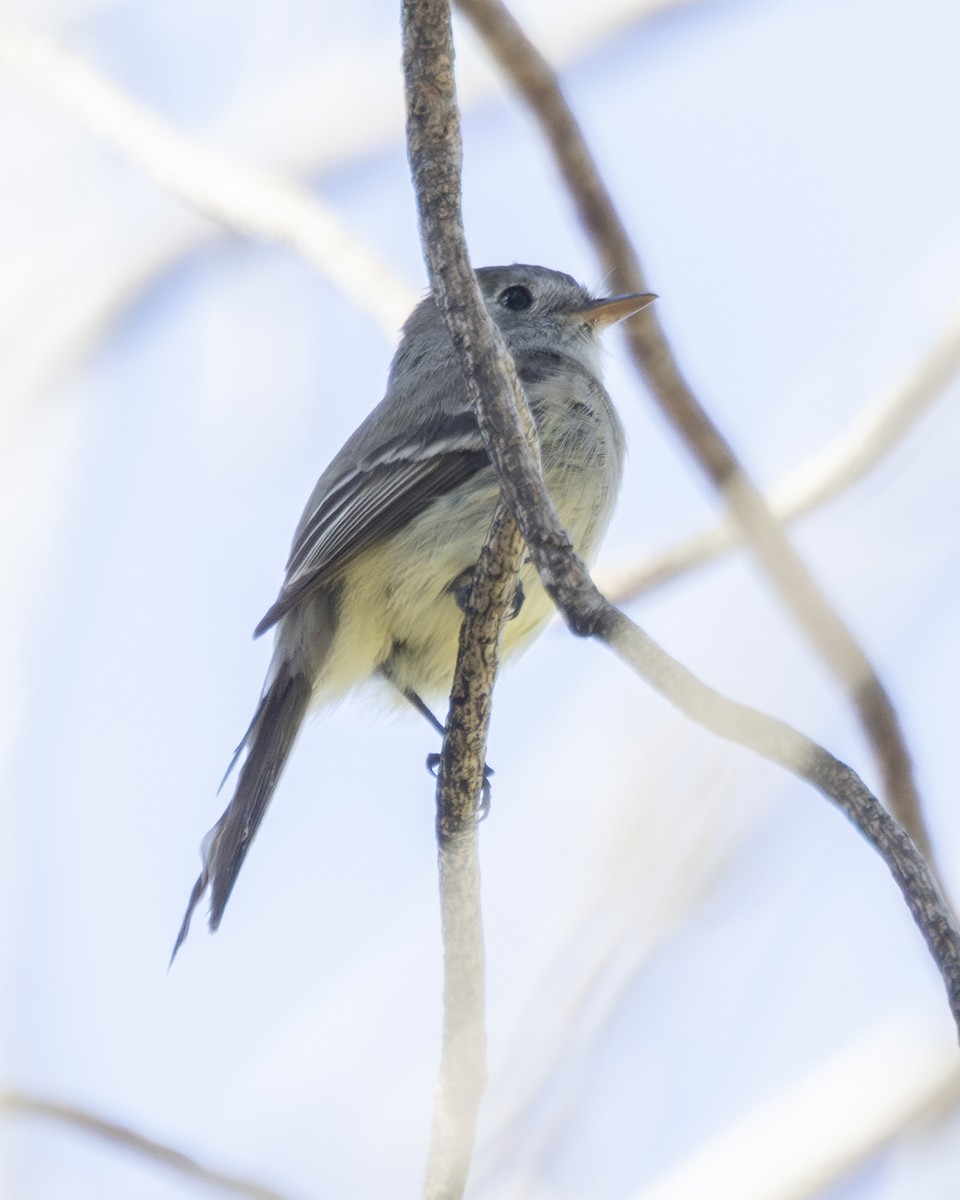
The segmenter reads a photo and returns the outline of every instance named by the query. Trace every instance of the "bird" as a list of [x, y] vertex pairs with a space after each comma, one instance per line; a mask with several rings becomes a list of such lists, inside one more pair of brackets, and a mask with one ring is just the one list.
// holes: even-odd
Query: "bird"
[[[217, 930], [246, 855], [258, 830], [305, 717], [369, 680], [383, 678], [442, 732], [425, 698], [449, 692], [456, 661], [459, 632], [475, 569], [500, 493], [449, 334], [433, 295], [425, 297], [406, 320], [389, 371], [384, 398], [351, 435], [318, 480], [295, 531], [281, 591], [255, 629], [255, 637], [274, 629], [274, 649], [259, 702], [223, 780], [240, 764], [230, 803], [201, 844], [202, 869], [190, 896], [170, 962], [187, 936], [193, 911], [210, 888], [209, 929]], [[541, 266], [514, 263], [475, 271], [481, 295], [514, 361], [539, 436], [544, 482], [577, 554], [590, 563], [611, 518], [623, 471], [625, 440], [619, 416], [601, 381], [599, 332], [648, 306], [656, 297], [649, 293], [597, 297], [568, 274]], [[543, 629], [554, 609], [529, 560], [521, 565], [515, 598], [503, 636], [502, 656], [509, 659]]]

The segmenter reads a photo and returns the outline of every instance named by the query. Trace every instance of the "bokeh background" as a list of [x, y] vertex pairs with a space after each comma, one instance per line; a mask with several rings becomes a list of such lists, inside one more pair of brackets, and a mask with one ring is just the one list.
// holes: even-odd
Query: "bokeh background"
[[[0, 582], [3, 1022], [2, 1086], [82, 1106], [292, 1197], [416, 1195], [425, 1158], [440, 1038], [440, 959], [428, 726], [374, 693], [349, 700], [305, 730], [215, 939], [198, 922], [171, 972], [166, 962], [199, 863], [197, 845], [225, 803], [215, 790], [255, 705], [270, 647], [249, 634], [277, 592], [292, 530], [318, 473], [381, 393], [399, 321], [425, 286], [404, 145], [396, 6], [279, 0], [7, 0], [0, 25]], [[941, 984], [890, 877], [852, 828], [811, 790], [686, 722], [599, 647], [573, 641], [557, 625], [498, 684], [489, 756], [498, 774], [481, 845], [489, 970], [490, 1074], [470, 1195], [608, 1200], [955, 1200], [960, 1169], [960, 1063]], [[951, 0], [712, 0], [696, 3], [522, 1], [513, 10], [554, 61], [638, 246], [682, 366], [758, 481], [771, 488], [903, 386], [955, 320], [960, 302], [960, 8]], [[794, 527], [796, 545], [869, 652], [903, 717], [945, 880], [960, 895], [955, 732], [960, 699], [960, 412], [949, 384], [868, 476]], [[809, 732], [877, 782], [849, 707], [746, 555], [739, 552], [630, 603], [630, 614], [704, 680]], [[465, 147], [465, 219], [475, 263], [540, 262], [604, 285], [532, 121], [508, 96], [471, 32], [457, 22]], [[634, 565], [718, 518], [717, 504], [631, 372], [617, 335], [608, 339], [608, 383], [629, 429], [629, 476], [599, 572]], [[25, 1200], [160, 1200], [202, 1192], [200, 1184], [50, 1121], [1, 1115], [6, 1194]]]

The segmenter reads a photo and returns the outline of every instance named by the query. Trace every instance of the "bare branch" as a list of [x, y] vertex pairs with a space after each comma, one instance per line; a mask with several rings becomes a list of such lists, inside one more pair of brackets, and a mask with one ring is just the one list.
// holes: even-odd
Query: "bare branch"
[[415, 299], [367, 245], [356, 238], [334, 213], [303, 187], [189, 139], [145, 108], [137, 104], [84, 61], [40, 34], [25, 27], [0, 24], [0, 64], [41, 85], [93, 133], [116, 149], [153, 180], [195, 210], [249, 236], [288, 244], [339, 288], [354, 303], [377, 320], [392, 339]]
[[[767, 503], [778, 520], [788, 523], [837, 497], [860, 480], [890, 454], [956, 378], [960, 367], [960, 314], [956, 314], [941, 333], [939, 338], [908, 378], [856, 418], [850, 427], [792, 471], [767, 497]], [[690, 570], [710, 562], [742, 543], [741, 530], [729, 519], [637, 564], [604, 570], [600, 582], [607, 595], [620, 604], [666, 584]]]
[[438, 797], [438, 840], [441, 845], [476, 827], [477, 804], [484, 778], [484, 760], [492, 691], [499, 662], [500, 643], [505, 617], [514, 600], [523, 545], [516, 523], [506, 507], [499, 505], [475, 572], [471, 594], [461, 629], [459, 651], [440, 766]]
[[[515, 520], [500, 504], [478, 565], [463, 628], [441, 759], [438, 789], [438, 834], [445, 977], [443, 1050], [424, 1189], [427, 1200], [450, 1200], [463, 1194], [475, 1137], [476, 1117], [485, 1081], [484, 976], [477, 848], [477, 808], [485, 767], [485, 747], [503, 623], [514, 595], [523, 544]], [[470, 397], [482, 426], [483, 398], [493, 392], [513, 411], [515, 431], [524, 452], [537, 464], [522, 427], [533, 428], [516, 372], [501, 338], [483, 304], [466, 249], [461, 212], [460, 177], [462, 154], [453, 69], [453, 48], [448, 0], [405, 0], [402, 6], [408, 154], [417, 197], [422, 243], [435, 296], [461, 358]]]
[[695, 1149], [684, 1162], [634, 1195], [634, 1200], [686, 1200], [707, 1195], [713, 1200], [815, 1200], [918, 1120], [955, 1105], [960, 1094], [960, 1071], [954, 1054], [922, 1024], [900, 1017], [868, 1031], [836, 1052]]
[[[747, 747], [810, 782], [848, 816], [883, 857], [931, 951], [944, 980], [955, 1021], [960, 1025], [960, 933], [926, 862], [902, 827], [885, 811], [852, 769], [782, 722], [724, 698], [677, 663], [599, 593], [559, 523], [518, 417], [522, 398], [503, 375], [492, 323], [483, 307], [466, 253], [460, 216], [460, 158], [447, 5], [444, 0], [404, 0], [407, 39], [405, 57], [411, 100], [411, 154], [421, 222], [421, 236], [434, 282], [476, 410], [485, 444], [544, 586], [574, 633], [598, 637], [681, 711], [719, 735]], [[420, 154], [413, 154], [414, 137], [419, 139]]]
[[[537, 1171], [566, 1136], [582, 1096], [583, 1072], [592, 1047], [597, 1046], [652, 958], [705, 899], [767, 806], [755, 788], [746, 791], [736, 785], [754, 766], [723, 743], [702, 747], [692, 773], [686, 766], [679, 772], [668, 725], [689, 754], [689, 731], [667, 718], [647, 727], [630, 748], [631, 757], [643, 762], [641, 787], [632, 787], [615, 802], [591, 796], [591, 823], [603, 822], [603, 848], [589, 865], [580, 863], [559, 907], [551, 907], [552, 930], [546, 926], [538, 938], [538, 986], [513, 1015], [511, 1033], [500, 1036], [499, 1057], [511, 1084], [496, 1104], [496, 1092], [491, 1093], [485, 1113], [485, 1137], [470, 1181], [481, 1195], [510, 1153], [523, 1159], [523, 1168], [513, 1188], [518, 1195], [537, 1195]], [[675, 821], [675, 802], [684, 805], [684, 822]]]
[[441, 757], [437, 798], [437, 824], [444, 965], [444, 1011], [443, 1042], [424, 1194], [429, 1199], [460, 1195], [464, 1188], [475, 1138], [477, 1112], [486, 1081], [485, 973], [478, 852], [478, 801], [484, 781], [485, 754], [492, 695], [498, 664], [503, 624], [514, 595], [523, 546], [516, 522], [503, 504], [499, 504], [476, 570], [470, 599], [461, 630], [459, 652]]
[[39, 1117], [67, 1125], [79, 1132], [94, 1136], [130, 1153], [177, 1172], [192, 1180], [218, 1189], [224, 1193], [252, 1200], [291, 1200], [287, 1196], [262, 1185], [206, 1167], [186, 1154], [118, 1123], [106, 1119], [78, 1106], [53, 1101], [18, 1091], [0, 1091], [0, 1108], [12, 1115]]
[[[889, 868], [943, 976], [953, 1016], [960, 1026], [960, 933], [926, 861], [903, 828], [883, 808], [855, 772], [816, 743], [776, 719], [733, 702], [702, 683], [597, 592], [591, 633], [602, 638], [624, 661], [683, 712], [718, 735], [745, 746], [809, 782], [844, 813], [877, 850]], [[556, 598], [562, 613], [567, 614], [566, 596], [580, 596], [582, 567], [570, 580], [558, 579]], [[520, 522], [532, 551], [533, 546], [523, 520]]]
[[[162, 225], [155, 218], [115, 257], [122, 229], [110, 229], [110, 255], [100, 254], [94, 273], [84, 263], [60, 265], [55, 282], [58, 303], [49, 304], [46, 288], [16, 288], [16, 334], [2, 361], [0, 416], [53, 383], [163, 271], [203, 246], [216, 232], [215, 225], [194, 223], [194, 213], [171, 212]], [[286, 77], [280, 89], [256, 93], [247, 112], [235, 101], [232, 120], [249, 141], [248, 157], [271, 157], [274, 180], [333, 169], [391, 144], [397, 132], [394, 96], [369, 91], [362, 106], [328, 120], [341, 92], [362, 71], [372, 78], [392, 67], [396, 51], [385, 36], [381, 43], [364, 42], [363, 59], [322, 60], [320, 68]], [[143, 105], [135, 105], [85, 61], [24, 23], [0, 20], [0, 71], [36, 90], [121, 153], [128, 153], [128, 144], [112, 140], [119, 95], [128, 117], [123, 126], [135, 136], [137, 157], [134, 163], [158, 183], [172, 178], [162, 162], [150, 162], [155, 147], [165, 156], [170, 144], [139, 135], [138, 117], [157, 120]], [[191, 172], [190, 190], [179, 198], [197, 214], [215, 215], [221, 227], [255, 231], [259, 236], [298, 248], [302, 240], [319, 246], [330, 221], [319, 220], [312, 235], [300, 205], [264, 207], [260, 189], [248, 189], [249, 174], [238, 161], [228, 175], [214, 171], [215, 192], [204, 194], [204, 176]], [[720, 2], [716, 0], [607, 0], [584, 11], [565, 6], [546, 15], [537, 28], [555, 61], [574, 62], [625, 28], [674, 8]], [[390, 342], [416, 298], [380, 264], [379, 273], [355, 300], [376, 319]], [[472, 55], [457, 82], [468, 103], [476, 103], [493, 94], [489, 74]], [[318, 269], [324, 272], [324, 255], [306, 254]], [[348, 251], [343, 258], [348, 283], [354, 276]], [[208, 149], [192, 141], [192, 154], [206, 158]], [[307, 190], [288, 184], [313, 202]], [[177, 132], [181, 146], [189, 139]]]
[[[652, 394], [732, 513], [746, 539], [792, 614], [848, 693], [862, 723], [881, 770], [889, 805], [929, 858], [930, 848], [906, 743], [892, 702], [861, 647], [819, 588], [717, 426], [713, 422], [683, 376], [652, 307], [624, 323], [631, 353]], [[458, 4], [538, 119], [580, 218], [610, 278], [613, 291], [649, 292], [639, 259], [599, 172], [578, 124], [561, 91], [551, 67], [526, 36], [500, 0], [457, 0]]]

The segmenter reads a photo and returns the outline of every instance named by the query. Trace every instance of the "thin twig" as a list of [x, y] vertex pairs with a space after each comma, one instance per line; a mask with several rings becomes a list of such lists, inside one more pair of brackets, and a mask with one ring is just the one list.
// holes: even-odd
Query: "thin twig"
[[[512, 1084], [498, 1108], [488, 1107], [482, 1157], [470, 1178], [480, 1194], [511, 1152], [522, 1157], [523, 1167], [513, 1186], [517, 1195], [536, 1195], [538, 1175], [558, 1147], [581, 1100], [585, 1074], [610, 1022], [657, 952], [668, 942], [729, 866], [735, 850], [755, 822], [745, 817], [745, 808], [754, 809], [753, 798], [731, 805], [732, 778], [744, 775], [746, 765], [721, 744], [701, 756], [691, 786], [678, 782], [679, 770], [661, 729], [648, 731], [630, 750], [640, 760], [656, 745], [657, 761], [647, 758], [641, 790], [623, 795], [616, 811], [591, 807], [593, 823], [613, 816], [603, 836], [610, 851], [593, 864], [598, 878], [578, 903], [574, 881], [560, 908], [558, 928], [541, 932], [537, 948], [545, 951], [535, 987], [514, 1018], [512, 1036], [500, 1049], [501, 1062], [507, 1065]], [[686, 820], [679, 825], [663, 806], [674, 799], [684, 804]], [[564, 906], [576, 919], [563, 921]], [[741, 788], [738, 800], [749, 796]]]
[[188, 138], [143, 106], [137, 104], [85, 61], [27, 26], [0, 23], [0, 64], [43, 87], [94, 134], [118, 150], [146, 175], [201, 214], [249, 236], [288, 244], [341, 290], [355, 305], [375, 318], [392, 339], [415, 299], [372, 249], [353, 235], [336, 214], [302, 186]]
[[[779, 521], [790, 522], [823, 505], [849, 489], [888, 456], [956, 379], [960, 366], [960, 314], [955, 314], [921, 362], [899, 386], [858, 415], [847, 429], [797, 467], [767, 494], [767, 503]], [[727, 520], [640, 562], [606, 569], [598, 579], [605, 593], [617, 603], [623, 603], [668, 583], [691, 570], [711, 562], [742, 543], [742, 532], [732, 521]]]
[[[712, 421], [681, 372], [652, 306], [624, 323], [631, 354], [654, 397], [728, 507], [754, 553], [802, 629], [849, 694], [881, 769], [888, 804], [929, 858], [930, 842], [924, 822], [908, 749], [893, 704], [862, 648], [819, 588], [716, 424]], [[559, 87], [554, 72], [500, 0], [456, 0], [538, 120], [580, 217], [615, 291], [640, 292], [650, 291], [637, 255], [578, 124]]]
[[[503, 625], [515, 591], [523, 544], [514, 518], [501, 503], [479, 561], [463, 626], [439, 773], [437, 823], [444, 954], [444, 1037], [423, 1196], [430, 1200], [453, 1200], [463, 1194], [475, 1139], [476, 1118], [485, 1082], [484, 966], [477, 844], [477, 808], [484, 777], [486, 737]], [[478, 411], [483, 404], [480, 388], [497, 388], [516, 416], [516, 428], [524, 450], [536, 463], [536, 452], [523, 433], [521, 411], [528, 430], [534, 429], [512, 361], [482, 301], [466, 249], [461, 212], [460, 175], [462, 151], [453, 72], [453, 48], [448, 0], [405, 0], [402, 6], [408, 154], [417, 197], [421, 239], [434, 294], [460, 356], [471, 402]]]
[[485, 970], [480, 891], [477, 808], [484, 777], [487, 734], [504, 621], [514, 595], [523, 546], [515, 520], [504, 505], [499, 504], [476, 570], [471, 595], [461, 630], [459, 652], [442, 750], [437, 793], [437, 825], [444, 968], [444, 1008], [443, 1041], [424, 1194], [430, 1200], [459, 1196], [464, 1190], [475, 1138], [476, 1118], [486, 1081]]
[[476, 828], [477, 802], [484, 780], [486, 739], [490, 715], [491, 694], [499, 662], [501, 636], [506, 616], [514, 600], [524, 544], [509, 509], [501, 504], [496, 510], [491, 529], [475, 570], [470, 598], [461, 628], [459, 651], [441, 757], [438, 794], [438, 841], [441, 846]]
[[[95, 68], [39, 30], [19, 21], [0, 20], [0, 73], [32, 87], [95, 135], [124, 154], [134, 146], [137, 167], [198, 213], [215, 214], [220, 229], [257, 230], [259, 236], [298, 248], [301, 241], [319, 241], [330, 223], [321, 217], [314, 236], [305, 234], [301, 206], [271, 206], [265, 219], [260, 189], [249, 189], [244, 163], [236, 160], [229, 175], [190, 173], [187, 193], [176, 191], [177, 177], [163, 166], [170, 144], [148, 136], [156, 115], [130, 99]], [[161, 273], [204, 246], [216, 235], [217, 226], [191, 223], [193, 214], [171, 210], [163, 223], [154, 218], [125, 250], [122, 264], [101, 254], [95, 272], [83, 271], [83, 287], [75, 286], [61, 260], [56, 282], [57, 304], [50, 304], [46, 292], [16, 290], [16, 334], [2, 361], [0, 420], [19, 402], [31, 401], [73, 365]], [[397, 132], [394, 96], [374, 90], [365, 94], [363, 106], [322, 122], [322, 138], [310, 114], [333, 113], [342, 86], [363, 71], [371, 78], [393, 64], [393, 53], [386, 38], [382, 46], [365, 44], [362, 60], [339, 59], [325, 69], [288, 77], [279, 91], [256, 95], [250, 115], [235, 109], [234, 120], [248, 136], [252, 125], [265, 132], [247, 143], [246, 159], [270, 156], [274, 179], [313, 176], [356, 161], [392, 144]], [[572, 64], [623, 29], [672, 10], [721, 0], [609, 0], [587, 11], [563, 7], [544, 16], [537, 27], [555, 61]], [[375, 279], [347, 253], [341, 256], [348, 282], [361, 284], [353, 299], [370, 312], [390, 341], [416, 298], [381, 265]], [[491, 79], [476, 56], [457, 80], [462, 100], [475, 104], [492, 96]], [[114, 141], [116, 95], [124, 102], [123, 141]], [[195, 159], [207, 158], [208, 149], [193, 141]], [[314, 252], [306, 255], [323, 272], [323, 259]], [[0, 444], [10, 444], [9, 431], [0, 427]], [[204, 179], [213, 178], [214, 193], [205, 194]], [[113, 229], [110, 244], [115, 251], [117, 238]], [[180, 145], [189, 139], [179, 131]], [[305, 196], [310, 190], [293, 184]]]
[[869, 1030], [808, 1070], [696, 1147], [680, 1164], [634, 1194], [633, 1200], [681, 1200], [709, 1196], [711, 1200], [816, 1200], [915, 1124], [955, 1107], [960, 1094], [960, 1066], [955, 1055], [924, 1023], [902, 1016]]
[[9, 1090], [0, 1092], [0, 1107], [9, 1114], [39, 1117], [65, 1124], [78, 1131], [101, 1139], [126, 1151], [184, 1175], [192, 1180], [248, 1200], [291, 1200], [288, 1196], [262, 1185], [206, 1167], [188, 1155], [169, 1146], [78, 1106], [54, 1101], [19, 1091]]
[[808, 738], [771, 717], [728, 700], [695, 678], [600, 594], [560, 524], [520, 422], [518, 401], [503, 372], [491, 323], [484, 310], [468, 262], [459, 213], [459, 154], [443, 153], [456, 134], [457, 114], [453, 91], [448, 5], [442, 0], [404, 0], [409, 42], [404, 67], [427, 81], [407, 84], [422, 107], [417, 121], [424, 140], [411, 155], [421, 215], [421, 231], [436, 290], [441, 299], [487, 450], [540, 578], [571, 630], [581, 636], [598, 637], [672, 703], [705, 727], [781, 765], [811, 783], [849, 817], [886, 862], [941, 972], [954, 1018], [960, 1028], [960, 934], [927, 863], [903, 828], [886, 812], [855, 772]]
[[[854, 771], [810, 739], [780, 721], [727, 699], [700, 681], [598, 593], [578, 563], [576, 570], [556, 579], [556, 592], [551, 592], [568, 622], [579, 632], [600, 637], [660, 693], [698, 723], [722, 737], [741, 744], [809, 782], [847, 816], [884, 859], [930, 949], [944, 979], [952, 1012], [960, 1030], [960, 933], [930, 869], [905, 829], [883, 808]], [[520, 523], [536, 563], [537, 557], [522, 519]]]

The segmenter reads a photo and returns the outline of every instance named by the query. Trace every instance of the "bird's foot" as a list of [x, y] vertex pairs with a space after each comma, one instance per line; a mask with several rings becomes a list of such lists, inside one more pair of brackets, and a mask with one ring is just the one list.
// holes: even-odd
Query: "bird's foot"
[[[493, 768], [485, 763], [479, 803], [477, 807], [477, 821], [484, 821], [490, 812], [492, 791], [490, 781], [495, 772]], [[437, 776], [441, 759], [440, 753], [433, 752], [427, 755], [426, 765], [429, 772], [435, 777]]]

